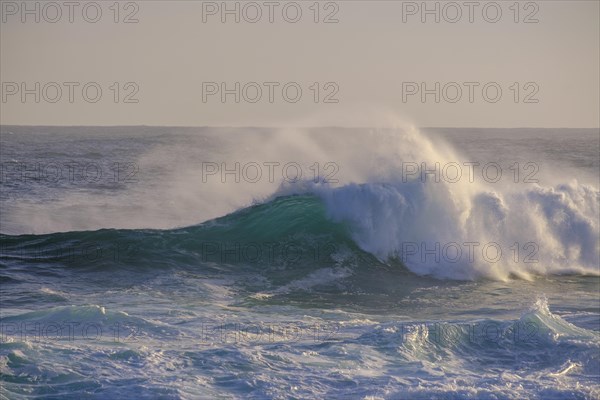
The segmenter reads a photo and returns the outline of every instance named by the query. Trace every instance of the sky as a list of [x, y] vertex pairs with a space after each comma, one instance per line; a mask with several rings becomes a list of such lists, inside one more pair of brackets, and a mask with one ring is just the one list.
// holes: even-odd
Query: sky
[[2, 83], [0, 122], [5, 125], [147, 125], [170, 126], [373, 126], [391, 120], [428, 127], [549, 127], [594, 128], [600, 127], [600, 6], [598, 1], [500, 1], [494, 2], [316, 1], [278, 2], [125, 1], [17, 2], [0, 0], [0, 79]]

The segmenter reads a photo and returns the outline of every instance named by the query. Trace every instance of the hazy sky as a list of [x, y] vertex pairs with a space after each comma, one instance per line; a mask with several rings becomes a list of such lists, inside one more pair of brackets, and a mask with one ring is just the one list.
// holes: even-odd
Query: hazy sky
[[[290, 2], [226, 2], [229, 10], [239, 9], [239, 24], [234, 13], [222, 15], [223, 2], [178, 1], [98, 2], [28, 2], [26, 11], [22, 2], [2, 1], [0, 66], [2, 86], [2, 124], [95, 125], [268, 126], [305, 125], [373, 126], [385, 115], [424, 126], [533, 127], [599, 127], [599, 86], [600, 13], [598, 1], [573, 1], [495, 2], [426, 2], [428, 10], [439, 9], [439, 23], [435, 14], [423, 14], [423, 2], [382, 1]], [[230, 91], [222, 103], [222, 82]]]

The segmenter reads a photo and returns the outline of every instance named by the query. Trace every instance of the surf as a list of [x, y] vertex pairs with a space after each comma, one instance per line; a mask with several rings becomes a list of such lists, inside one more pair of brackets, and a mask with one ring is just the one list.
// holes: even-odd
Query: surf
[[[561, 174], [543, 170], [535, 176], [537, 183], [524, 179], [525, 163], [504, 172], [507, 179], [485, 179], [483, 160], [479, 168], [471, 159], [439, 137], [432, 138], [413, 127], [396, 128], [339, 130], [333, 128], [324, 135], [319, 131], [298, 129], [278, 130], [250, 130], [221, 137], [215, 133], [207, 133], [200, 138], [214, 151], [213, 159], [221, 159], [222, 164], [207, 164], [207, 158], [197, 159], [192, 143], [199, 139], [187, 132], [181, 140], [169, 145], [158, 144], [144, 153], [139, 160], [147, 170], [172, 161], [170, 157], [177, 155], [177, 169], [157, 175], [161, 190], [146, 191], [134, 210], [120, 205], [133, 194], [129, 191], [114, 192], [101, 213], [83, 204], [85, 192], [76, 198], [66, 195], [55, 202], [63, 209], [57, 225], [53, 212], [38, 213], [36, 204], [30, 205], [31, 219], [20, 218], [20, 209], [11, 210], [10, 217], [65, 231], [36, 236], [2, 236], [7, 257], [13, 257], [18, 249], [27, 250], [37, 243], [43, 255], [53, 248], [60, 250], [79, 240], [102, 249], [116, 243], [123, 248], [133, 247], [157, 260], [175, 255], [186, 264], [287, 265], [296, 258], [311, 271], [323, 264], [335, 265], [343, 251], [369, 265], [402, 266], [417, 275], [460, 280], [534, 278], [538, 276], [567, 274], [598, 275], [600, 261], [599, 192], [597, 187], [574, 180], [565, 181]], [[269, 173], [259, 180], [245, 181], [202, 170], [206, 166], [233, 165], [299, 165], [312, 173], [305, 179], [274, 179]], [[469, 166], [468, 178], [454, 179], [446, 166]], [[336, 166], [334, 180], [331, 169], [313, 168], [332, 164]], [[49, 261], [66, 258], [50, 255]], [[113, 250], [119, 259], [122, 248]], [[93, 255], [87, 265], [95, 266]], [[190, 226], [190, 219], [201, 222]]]

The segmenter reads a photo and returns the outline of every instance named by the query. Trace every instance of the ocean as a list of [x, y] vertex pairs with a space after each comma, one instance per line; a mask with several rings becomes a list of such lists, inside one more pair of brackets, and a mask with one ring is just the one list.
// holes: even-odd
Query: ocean
[[0, 134], [0, 283], [0, 399], [600, 399], [600, 134], [597, 129], [361, 128], [285, 128], [53, 127], [2, 126]]

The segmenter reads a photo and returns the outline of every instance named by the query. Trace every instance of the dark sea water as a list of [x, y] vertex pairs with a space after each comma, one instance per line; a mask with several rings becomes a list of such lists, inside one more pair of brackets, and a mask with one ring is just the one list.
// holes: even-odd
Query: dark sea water
[[600, 155], [600, 131], [576, 129], [424, 129], [384, 130], [328, 128], [312, 129], [95, 127], [2, 127], [1, 131], [0, 254], [0, 398], [5, 399], [246, 399], [595, 399], [600, 397]]

